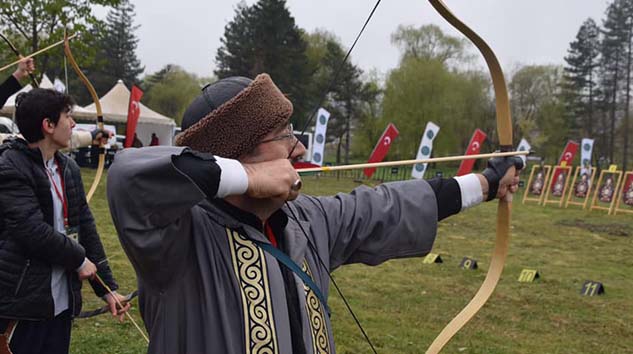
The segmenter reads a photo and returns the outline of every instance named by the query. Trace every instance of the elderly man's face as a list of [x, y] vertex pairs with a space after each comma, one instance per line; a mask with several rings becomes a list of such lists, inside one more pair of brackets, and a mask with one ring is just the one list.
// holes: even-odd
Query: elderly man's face
[[293, 133], [292, 124], [281, 126], [265, 136], [256, 148], [250, 153], [243, 155], [239, 160], [246, 163], [251, 163], [274, 160], [277, 159], [288, 158], [294, 162], [304, 155], [306, 148], [300, 141], [299, 143]]

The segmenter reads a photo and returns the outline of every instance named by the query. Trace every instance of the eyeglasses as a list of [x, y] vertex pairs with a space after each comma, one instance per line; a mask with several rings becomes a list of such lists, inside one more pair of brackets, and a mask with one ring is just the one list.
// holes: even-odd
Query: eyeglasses
[[288, 132], [284, 134], [268, 139], [263, 140], [258, 143], [260, 144], [267, 143], [269, 142], [282, 140], [286, 139], [290, 139], [294, 140], [296, 138], [293, 132], [293, 127], [292, 123], [289, 123], [286, 129]]

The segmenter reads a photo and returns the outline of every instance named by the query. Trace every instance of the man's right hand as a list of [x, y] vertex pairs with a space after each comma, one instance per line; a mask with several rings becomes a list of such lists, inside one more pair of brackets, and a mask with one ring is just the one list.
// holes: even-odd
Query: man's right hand
[[34, 60], [33, 58], [30, 58], [26, 59], [22, 59], [18, 64], [18, 66], [16, 70], [13, 75], [18, 80], [20, 80], [26, 77], [31, 73], [34, 72], [35, 68]]
[[280, 198], [284, 200], [295, 200], [299, 194], [299, 190], [293, 190], [291, 187], [300, 177], [288, 159], [279, 159], [275, 160], [255, 163], [244, 163], [243, 165], [248, 177], [248, 188], [246, 194], [251, 197], [260, 199], [269, 198]]
[[97, 270], [96, 266], [90, 260], [86, 258], [85, 262], [82, 266], [77, 272], [80, 280], [91, 279], [95, 277]]

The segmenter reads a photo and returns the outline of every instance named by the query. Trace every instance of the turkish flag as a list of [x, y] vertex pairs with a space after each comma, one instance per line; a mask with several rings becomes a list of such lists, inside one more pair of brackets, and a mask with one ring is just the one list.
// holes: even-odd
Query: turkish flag
[[[558, 162], [558, 166], [571, 166], [576, 154], [578, 150], [579, 145], [576, 141], [569, 140], [563, 152], [560, 157]], [[565, 170], [555, 169], [551, 181], [551, 189], [557, 180], [559, 174]], [[565, 176], [563, 177], [567, 178], [570, 176]]]
[[[368, 163], [381, 162], [387, 154], [389, 150], [394, 139], [399, 135], [399, 131], [397, 129], [394, 124], [390, 123], [389, 124], [382, 135], [369, 158]], [[377, 168], [368, 168], [364, 169], [364, 173], [367, 178], [371, 178]]]
[[[471, 155], [480, 154], [481, 146], [488, 136], [481, 130], [477, 128], [473, 134], [467, 149], [465, 155]], [[466, 175], [472, 171], [475, 161], [476, 160], [471, 159], [469, 160], [462, 160], [457, 175], [458, 176]]]
[[[560, 166], [571, 166], [572, 163], [578, 150], [579, 145], [577, 142], [569, 140], [564, 150], [559, 159], [558, 164]], [[564, 164], [562, 163], [565, 162]]]
[[127, 125], [126, 130], [126, 138], [124, 147], [127, 148], [131, 147], [133, 143], [137, 125], [140, 114], [140, 100], [143, 95], [143, 91], [134, 85], [131, 91], [128, 109]]

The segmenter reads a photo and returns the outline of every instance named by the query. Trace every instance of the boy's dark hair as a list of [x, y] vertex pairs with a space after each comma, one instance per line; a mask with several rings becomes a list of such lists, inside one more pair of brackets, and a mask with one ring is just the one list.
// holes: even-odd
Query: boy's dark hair
[[16, 122], [22, 136], [30, 143], [37, 142], [45, 138], [42, 132], [42, 121], [46, 118], [57, 125], [61, 113], [66, 113], [70, 112], [75, 104], [74, 99], [70, 96], [51, 89], [45, 89], [37, 88], [30, 91], [19, 94], [16, 98]]

